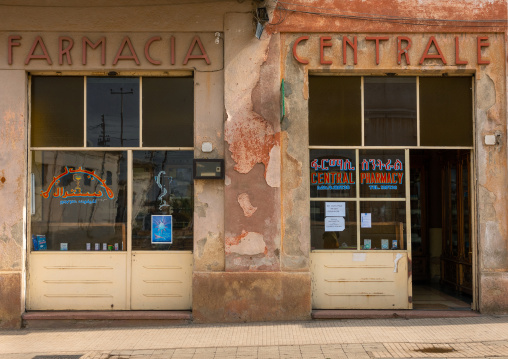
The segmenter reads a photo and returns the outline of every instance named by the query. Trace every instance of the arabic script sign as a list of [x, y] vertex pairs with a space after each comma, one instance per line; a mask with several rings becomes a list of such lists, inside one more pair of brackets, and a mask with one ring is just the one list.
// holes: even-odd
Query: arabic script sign
[[[41, 191], [41, 196], [47, 199], [51, 197], [61, 199], [60, 204], [69, 204], [76, 203], [89, 204], [96, 203], [96, 200], [102, 197], [112, 199], [114, 198], [114, 192], [106, 185], [106, 181], [97, 175], [92, 171], [85, 170], [80, 167], [76, 169], [65, 167], [64, 172], [53, 178], [46, 191]], [[93, 192], [83, 192], [81, 186], [81, 180], [85, 178], [90, 181], [97, 181], [99, 186], [103, 188]], [[75, 188], [66, 191], [63, 186], [59, 185], [64, 177], [71, 176], [76, 184]]]

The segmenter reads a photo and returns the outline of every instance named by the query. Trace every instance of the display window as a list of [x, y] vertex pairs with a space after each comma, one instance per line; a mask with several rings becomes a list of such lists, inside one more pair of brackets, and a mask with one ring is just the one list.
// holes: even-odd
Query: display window
[[321, 75], [309, 76], [309, 142], [310, 188], [311, 250], [409, 250], [407, 228], [410, 221], [409, 166], [409, 148], [431, 148], [435, 146], [472, 146], [473, 121], [472, 108], [461, 104], [472, 102], [472, 77], [410, 77], [388, 76], [383, 77], [343, 76], [325, 76]]
[[31, 176], [31, 217], [29, 230], [32, 251], [113, 251], [140, 250], [193, 250], [193, 124], [194, 112], [193, 77], [144, 77], [31, 76], [31, 141], [29, 165]]

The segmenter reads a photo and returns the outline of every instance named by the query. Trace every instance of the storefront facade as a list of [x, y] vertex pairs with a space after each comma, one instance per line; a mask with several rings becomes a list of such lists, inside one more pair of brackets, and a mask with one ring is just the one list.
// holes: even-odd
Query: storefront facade
[[[472, 309], [487, 313], [508, 312], [508, 227], [507, 188], [506, 32], [493, 22], [453, 25], [381, 23], [300, 12], [294, 3], [268, 12], [272, 20], [259, 40], [254, 36], [252, 4], [226, 1], [180, 5], [113, 4], [109, 7], [57, 6], [58, 11], [34, 6], [21, 18], [18, 6], [7, 6], [1, 27], [0, 138], [0, 229], [0, 327], [19, 327], [24, 311], [85, 310], [190, 310], [195, 322], [218, 322], [311, 319], [312, 309], [413, 309], [413, 281], [435, 279], [471, 296]], [[448, 8], [439, 8], [435, 17], [453, 19], [457, 10], [467, 19], [480, 21], [506, 18], [506, 4], [477, 4], [467, 11], [456, 1]], [[223, 177], [219, 168], [206, 179], [196, 179], [195, 159], [225, 160]], [[416, 1], [390, 15], [403, 18], [419, 8]], [[369, 12], [356, 2], [351, 11]]]

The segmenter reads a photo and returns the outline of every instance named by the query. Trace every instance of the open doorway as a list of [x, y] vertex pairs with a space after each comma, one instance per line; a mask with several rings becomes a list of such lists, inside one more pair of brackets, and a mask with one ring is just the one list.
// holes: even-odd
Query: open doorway
[[428, 150], [410, 150], [411, 239], [412, 251], [413, 308], [429, 310], [471, 310], [473, 290], [471, 203], [471, 169], [470, 162], [471, 150]]

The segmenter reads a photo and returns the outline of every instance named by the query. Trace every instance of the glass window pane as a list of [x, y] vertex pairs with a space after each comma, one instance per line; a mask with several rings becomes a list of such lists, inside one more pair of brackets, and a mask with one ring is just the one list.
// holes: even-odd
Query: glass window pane
[[44, 249], [41, 239], [45, 240], [47, 250], [68, 250], [72, 251], [101, 250], [126, 250], [127, 184], [127, 152], [106, 152], [98, 151], [82, 152], [60, 151], [34, 151], [32, 155], [33, 186], [35, 211], [31, 217], [31, 235], [40, 239], [39, 244]]
[[310, 145], [318, 145], [357, 146], [361, 145], [361, 77], [355, 77], [309, 76], [309, 141]]
[[[133, 175], [132, 250], [193, 250], [193, 151], [133, 151]], [[157, 224], [159, 219], [167, 222], [163, 229], [165, 238], [160, 240], [157, 236], [157, 228], [153, 229], [153, 222]], [[170, 227], [168, 217], [159, 217], [172, 215]], [[172, 226], [172, 236], [167, 235]]]
[[87, 77], [87, 147], [139, 147], [139, 78], [101, 78]]
[[420, 77], [420, 144], [423, 146], [473, 146], [472, 94], [472, 81], [471, 77]]
[[406, 240], [406, 205], [405, 201], [375, 202], [364, 201], [360, 203], [361, 217], [361, 225], [360, 232], [361, 240], [360, 244], [362, 249], [366, 250], [371, 249], [396, 249], [403, 250], [407, 249]]
[[194, 80], [192, 77], [188, 78], [164, 78], [143, 78], [143, 146], [148, 147], [194, 147], [193, 137], [194, 111]]
[[84, 139], [84, 92], [83, 77], [48, 77], [34, 76], [31, 80], [31, 146], [36, 147], [83, 147]]
[[[356, 210], [356, 202], [334, 202], [312, 201], [310, 210], [311, 212], [311, 249], [344, 249], [357, 250], [357, 233]], [[332, 204], [342, 204], [345, 208], [343, 219], [338, 219], [335, 215], [340, 213], [334, 213], [326, 210], [327, 203]]]
[[359, 158], [360, 174], [360, 197], [397, 198], [405, 198], [405, 150], [360, 150]]
[[310, 182], [311, 198], [322, 197], [356, 197], [356, 159], [355, 150], [310, 150]]
[[364, 77], [364, 113], [365, 123], [364, 127], [365, 135], [365, 145], [370, 146], [417, 146], [417, 112], [416, 89], [416, 77]]

